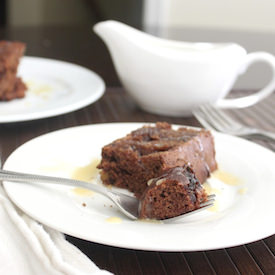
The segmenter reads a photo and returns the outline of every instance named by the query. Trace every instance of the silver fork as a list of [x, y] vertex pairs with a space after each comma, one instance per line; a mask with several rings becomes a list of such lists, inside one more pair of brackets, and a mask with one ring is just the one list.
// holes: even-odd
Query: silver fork
[[[136, 198], [118, 191], [95, 184], [77, 180], [49, 176], [30, 174], [22, 173], [11, 171], [4, 170], [0, 169], [0, 181], [6, 181], [24, 183], [44, 183], [79, 187], [97, 192], [111, 200], [117, 206], [119, 210], [129, 218], [136, 221], [139, 217], [139, 205], [140, 201]], [[208, 208], [209, 207], [213, 206], [215, 195], [209, 195], [207, 201], [202, 203], [199, 208], [195, 210], [181, 215], [173, 218], [167, 219], [164, 221], [174, 221], [182, 218], [189, 215]]]
[[275, 141], [275, 133], [270, 132], [263, 130], [246, 126], [243, 125], [232, 118], [222, 110], [210, 104], [204, 104], [198, 109], [193, 112], [194, 115], [202, 125], [206, 128], [211, 130], [215, 130], [229, 134], [238, 136], [242, 137], [251, 138], [251, 137]]

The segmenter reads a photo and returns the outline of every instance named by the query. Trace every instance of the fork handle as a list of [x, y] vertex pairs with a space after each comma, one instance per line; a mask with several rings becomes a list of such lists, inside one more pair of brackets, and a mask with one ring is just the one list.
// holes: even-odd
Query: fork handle
[[274, 141], [275, 143], [275, 133], [269, 132], [270, 131], [260, 130], [256, 130], [258, 131], [254, 131], [256, 132], [249, 135], [247, 135], [247, 137], [251, 136], [256, 137], [260, 139], [266, 140], [269, 141]]
[[32, 174], [28, 174], [24, 173], [9, 171], [0, 169], [0, 180], [10, 181], [22, 183], [43, 183], [56, 184], [70, 186], [75, 187], [79, 187], [94, 191], [110, 198], [108, 191], [106, 188], [100, 186], [95, 184], [77, 180], [64, 178], [48, 176]]
[[221, 99], [216, 102], [216, 105], [221, 108], [242, 108], [251, 106], [259, 102], [268, 96], [272, 93], [273, 93], [275, 86], [275, 56], [266, 52], [254, 52], [246, 55], [245, 59], [244, 59], [242, 71], [241, 73], [244, 73], [247, 68], [252, 64], [255, 62], [265, 62], [271, 68], [272, 76], [271, 74], [271, 79], [267, 85], [263, 88], [256, 92], [250, 95], [238, 98], [227, 99]]
[[[109, 199], [129, 218], [135, 220], [138, 218], [138, 208], [136, 205], [138, 200], [128, 195], [118, 192], [114, 190], [108, 190], [108, 188], [95, 184], [77, 180], [57, 177], [23, 173], [4, 170], [0, 169], [0, 180], [16, 182], [23, 183], [42, 183], [63, 185], [83, 188], [94, 191], [101, 194]], [[125, 208], [125, 199], [128, 203], [129, 199], [131, 200]], [[135, 208], [133, 211], [133, 206]], [[124, 202], [124, 205], [121, 203]]]

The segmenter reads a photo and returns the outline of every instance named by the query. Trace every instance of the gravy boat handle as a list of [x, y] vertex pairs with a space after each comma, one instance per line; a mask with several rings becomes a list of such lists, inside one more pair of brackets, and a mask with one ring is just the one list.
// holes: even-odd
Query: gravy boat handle
[[272, 77], [268, 84], [263, 88], [256, 92], [248, 96], [241, 97], [232, 99], [221, 99], [216, 102], [215, 105], [216, 106], [220, 108], [242, 108], [251, 106], [259, 102], [268, 96], [274, 91], [275, 87], [275, 58], [273, 55], [266, 52], [255, 52], [253, 53], [249, 53], [245, 58], [245, 60], [243, 64], [244, 68], [243, 72], [245, 72], [248, 67], [252, 64], [256, 62], [263, 62], [267, 63], [270, 67], [272, 72]]

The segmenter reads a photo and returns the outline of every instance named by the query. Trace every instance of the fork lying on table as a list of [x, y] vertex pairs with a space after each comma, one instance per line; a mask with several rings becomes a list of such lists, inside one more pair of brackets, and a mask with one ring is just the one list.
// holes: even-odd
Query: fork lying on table
[[242, 137], [250, 138], [252, 137], [262, 139], [275, 141], [275, 133], [270, 132], [246, 126], [243, 125], [232, 118], [222, 110], [210, 104], [204, 104], [198, 109], [193, 112], [194, 115], [203, 126], [208, 129], [212, 130], [216, 130], [225, 133]]

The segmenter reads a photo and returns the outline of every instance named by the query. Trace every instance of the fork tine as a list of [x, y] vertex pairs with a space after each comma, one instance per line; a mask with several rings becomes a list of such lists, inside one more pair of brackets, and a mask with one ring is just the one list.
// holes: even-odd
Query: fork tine
[[200, 207], [204, 207], [210, 204], [213, 204], [215, 200], [216, 195], [214, 194], [212, 194], [207, 197], [207, 201], [204, 202], [200, 204]]
[[205, 202], [204, 202], [200, 204], [200, 208], [203, 207], [205, 207], [206, 206], [214, 203], [215, 199], [213, 198], [214, 199], [210, 199]]
[[200, 111], [202, 110], [195, 110], [197, 111], [193, 111], [193, 113], [196, 118], [206, 129], [211, 130], [216, 130], [216, 128], [209, 123], [205, 118], [205, 116], [203, 112]]
[[213, 130], [222, 132], [224, 131], [223, 126], [224, 128], [224, 125], [220, 125], [223, 123], [216, 114], [212, 114], [214, 113], [205, 105], [201, 106], [200, 106], [199, 110], [194, 111], [193, 113], [197, 119], [202, 125], [204, 127], [209, 130]]
[[211, 104], [205, 104], [200, 107], [200, 110], [202, 110], [208, 121], [214, 126], [216, 130], [223, 132], [225, 125], [223, 120], [221, 118], [210, 105]]
[[[181, 220], [189, 216], [202, 211], [206, 210], [208, 208], [212, 207], [214, 204], [214, 199], [210, 199], [212, 200], [207, 200], [204, 204], [203, 206], [201, 203], [200, 208], [197, 209], [175, 217], [163, 220], [162, 221], [166, 223], [167, 222], [175, 221], [177, 220]], [[215, 197], [214, 193], [213, 196]]]
[[206, 197], [209, 199], [211, 199], [216, 197], [216, 195], [215, 194], [211, 194]]
[[242, 127], [242, 125], [231, 118], [223, 111], [217, 108], [210, 104], [205, 104], [200, 107], [200, 111], [204, 117], [204, 120], [208, 122], [208, 124], [212, 124], [213, 127], [217, 130], [221, 132], [232, 132], [232, 130], [236, 130]]
[[222, 119], [224, 123], [227, 127], [234, 128], [242, 126], [241, 124], [232, 118], [222, 110], [218, 108], [213, 106], [209, 106], [209, 109], [210, 107], [213, 113], [214, 113], [221, 118], [221, 121]]

